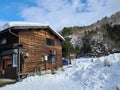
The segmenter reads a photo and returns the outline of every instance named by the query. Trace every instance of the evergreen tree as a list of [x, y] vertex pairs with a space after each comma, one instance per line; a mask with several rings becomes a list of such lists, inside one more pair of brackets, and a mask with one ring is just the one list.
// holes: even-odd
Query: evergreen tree
[[90, 52], [91, 52], [91, 48], [90, 41], [89, 37], [87, 36], [87, 32], [85, 32], [85, 35], [82, 39], [83, 44], [80, 50], [81, 50], [81, 54], [85, 55], [86, 54]]
[[79, 47], [75, 47], [75, 49], [71, 43], [71, 38], [68, 36], [72, 34], [72, 28], [64, 28], [61, 33], [61, 34], [65, 39], [65, 40], [62, 45], [62, 49], [63, 57], [69, 56], [70, 64], [71, 64], [70, 54], [73, 53], [78, 54], [80, 51], [81, 50], [77, 48]]
[[69, 56], [70, 64], [71, 64], [70, 54], [73, 48], [73, 47], [71, 43], [70, 44], [71, 38], [67, 38], [69, 37], [65, 38], [65, 40], [63, 44], [62, 45], [63, 48], [62, 49], [63, 55], [64, 57], [68, 55]]

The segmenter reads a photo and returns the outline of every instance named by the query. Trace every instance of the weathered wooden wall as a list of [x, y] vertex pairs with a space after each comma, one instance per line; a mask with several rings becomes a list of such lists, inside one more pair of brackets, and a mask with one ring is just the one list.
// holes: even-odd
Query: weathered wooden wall
[[[11, 66], [8, 68], [4, 68], [5, 72], [4, 76], [2, 75], [3, 65], [3, 61], [4, 61], [3, 57], [8, 56], [6, 57], [11, 56], [12, 56], [12, 53], [7, 53], [10, 51], [14, 49], [14, 44], [18, 43], [18, 37], [17, 37], [13, 35], [8, 32], [4, 32], [6, 33], [0, 33], [0, 41], [3, 41], [1, 40], [5, 38], [6, 39], [6, 43], [4, 44], [0, 44], [0, 59], [1, 57], [0, 62], [0, 77], [10, 78], [8, 77], [12, 78], [16, 78], [16, 68]], [[4, 51], [7, 51], [6, 53], [6, 55]], [[8, 59], [12, 60], [12, 58], [10, 58]], [[3, 53], [4, 52], [4, 55]]]
[[[56, 61], [53, 65], [54, 68], [61, 67], [62, 65], [62, 50], [61, 45], [62, 41], [52, 33], [51, 32], [50, 30], [44, 29], [40, 29], [38, 30], [22, 30], [19, 32], [20, 42], [21, 43], [23, 44], [23, 49], [22, 47], [21, 52], [25, 53], [23, 52], [25, 52], [29, 54], [28, 58], [25, 59], [25, 62], [23, 66], [24, 68], [24, 72], [31, 72], [35, 71], [35, 68], [38, 63], [42, 63], [41, 66], [42, 70], [46, 69], [45, 68], [45, 64], [44, 57], [46, 55], [48, 55], [49, 50], [55, 50], [56, 52], [56, 56], [55, 54]], [[46, 38], [50, 38], [55, 40], [55, 46], [48, 46], [46, 43]], [[47, 64], [47, 68], [51, 68], [52, 65], [48, 63]]]
[[1, 34], [0, 35], [0, 40], [4, 38], [8, 39], [7, 40], [7, 44], [0, 45], [0, 51], [5, 50], [12, 49], [14, 44], [17, 43], [18, 43], [18, 37], [17, 37], [13, 35], [8, 32]]

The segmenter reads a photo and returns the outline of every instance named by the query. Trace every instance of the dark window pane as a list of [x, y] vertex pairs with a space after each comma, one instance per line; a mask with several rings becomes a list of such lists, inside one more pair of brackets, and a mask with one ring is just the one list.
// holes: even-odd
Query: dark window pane
[[47, 38], [46, 40], [47, 44], [47, 45], [54, 46], [55, 44], [54, 40], [52, 39]]
[[55, 56], [53, 55], [49, 55], [48, 58], [48, 62], [50, 63], [55, 62]]
[[0, 40], [0, 45], [6, 44], [7, 43], [7, 39], [5, 38], [4, 38]]

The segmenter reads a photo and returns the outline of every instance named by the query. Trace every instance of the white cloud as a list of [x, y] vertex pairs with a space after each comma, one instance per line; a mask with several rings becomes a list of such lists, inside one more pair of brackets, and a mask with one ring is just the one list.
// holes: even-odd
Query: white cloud
[[109, 16], [114, 13], [118, 11], [120, 11], [120, 5], [119, 7], [120, 0], [87, 0], [87, 3], [83, 3], [79, 1], [81, 0], [36, 0], [38, 1], [34, 1], [37, 5], [33, 7], [28, 7], [23, 9], [22, 12], [21, 17], [26, 21], [31, 21], [43, 23], [50, 25], [53, 29], [60, 30], [64, 27], [67, 26], [75, 26], [88, 25], [93, 23], [102, 18], [106, 16]]
[[6, 21], [0, 20], [0, 26], [1, 26], [6, 23]]

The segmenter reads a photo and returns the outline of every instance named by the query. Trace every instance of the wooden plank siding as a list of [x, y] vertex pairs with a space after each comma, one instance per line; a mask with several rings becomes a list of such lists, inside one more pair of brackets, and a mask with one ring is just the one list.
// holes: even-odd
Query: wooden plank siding
[[[39, 26], [38, 24], [34, 26], [34, 24], [29, 26], [27, 23], [28, 26], [20, 25], [13, 23], [15, 24], [11, 24], [7, 25], [10, 27], [4, 29], [1, 31], [0, 32], [0, 77], [10, 78], [15, 79], [20, 79], [21, 75], [34, 73], [36, 70], [37, 69], [39, 70], [40, 68], [42, 72], [42, 70], [51, 69], [51, 70], [56, 69], [59, 67], [62, 67], [62, 43], [64, 40], [64, 38], [59, 34], [53, 30], [48, 26]], [[49, 56], [49, 61], [45, 61], [45, 56]], [[28, 57], [26, 59], [24, 56], [26, 52], [28, 55]], [[12, 57], [7, 59], [5, 57]]]
[[[56, 36], [47, 29], [40, 29], [36, 30], [23, 30], [19, 31], [20, 44], [21, 42], [23, 45], [22, 49], [21, 47], [21, 52], [25, 52], [29, 54], [28, 59], [27, 57], [24, 61], [23, 70], [23, 72], [33, 72], [35, 71], [35, 67], [36, 67], [38, 63], [41, 63], [41, 69], [44, 70], [45, 70], [45, 63], [44, 56], [48, 55], [49, 50], [55, 50], [56, 52], [55, 59], [56, 59], [55, 63], [51, 64], [52, 63], [47, 63], [47, 69], [50, 68], [52, 68], [52, 66], [55, 68], [62, 67], [62, 49], [61, 45], [62, 41]], [[46, 43], [46, 38], [54, 39], [55, 43], [55, 46], [48, 46]]]

